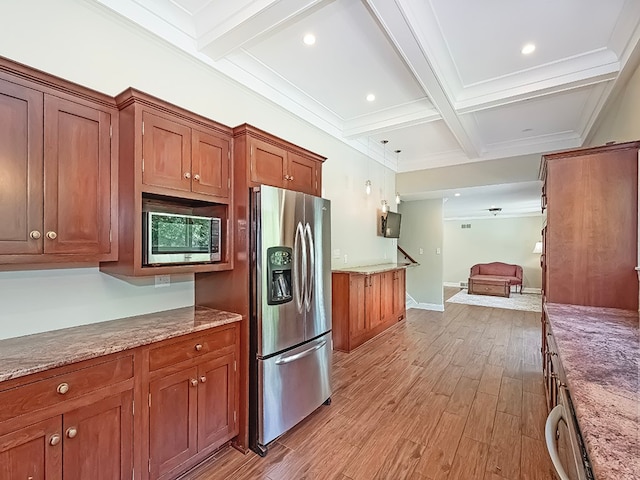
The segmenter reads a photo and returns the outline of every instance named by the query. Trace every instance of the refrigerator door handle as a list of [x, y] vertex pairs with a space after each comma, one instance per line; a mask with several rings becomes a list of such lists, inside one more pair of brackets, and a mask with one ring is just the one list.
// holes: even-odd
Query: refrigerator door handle
[[[303, 308], [303, 301], [306, 295], [305, 291], [306, 289], [306, 280], [301, 281], [301, 276], [305, 275], [306, 269], [306, 251], [304, 239], [304, 231], [301, 223], [299, 221], [296, 228], [294, 243], [294, 265], [293, 269], [294, 283], [294, 295], [298, 312], [302, 314]], [[302, 253], [302, 261], [299, 262], [301, 251]], [[302, 273], [300, 270], [302, 266]]]
[[315, 273], [315, 249], [312, 230], [308, 222], [306, 224], [304, 230], [306, 238], [308, 242], [309, 261], [307, 266], [311, 266], [305, 275], [305, 280], [307, 283], [306, 287], [305, 304], [306, 311], [310, 311], [314, 291]]
[[308, 349], [298, 353], [285, 357], [281, 358], [274, 363], [277, 365], [281, 365], [286, 364], [292, 362], [309, 355], [313, 353], [314, 351], [318, 350], [326, 345], [326, 340], [322, 340], [321, 342], [313, 346]]

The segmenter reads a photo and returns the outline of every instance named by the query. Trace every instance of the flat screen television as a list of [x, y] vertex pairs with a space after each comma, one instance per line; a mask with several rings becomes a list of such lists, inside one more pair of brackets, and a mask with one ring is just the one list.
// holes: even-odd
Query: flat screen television
[[393, 212], [387, 212], [381, 214], [381, 236], [388, 238], [399, 238], [400, 234], [401, 218], [401, 214]]

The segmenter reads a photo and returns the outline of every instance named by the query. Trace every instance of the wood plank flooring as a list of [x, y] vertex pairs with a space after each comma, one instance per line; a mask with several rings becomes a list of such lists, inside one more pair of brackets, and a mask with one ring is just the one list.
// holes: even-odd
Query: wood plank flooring
[[[544, 442], [545, 403], [540, 354], [540, 313], [535, 313], [446, 303], [444, 313], [412, 309], [407, 312], [407, 319], [349, 354], [334, 352], [334, 393], [331, 406], [322, 406], [303, 422], [274, 442], [264, 459], [252, 453], [244, 455], [231, 448], [222, 450], [204, 464], [184, 476], [183, 480], [281, 480], [322, 479], [345, 480], [551, 480], [555, 479]], [[458, 289], [445, 289], [445, 297], [449, 298]]]

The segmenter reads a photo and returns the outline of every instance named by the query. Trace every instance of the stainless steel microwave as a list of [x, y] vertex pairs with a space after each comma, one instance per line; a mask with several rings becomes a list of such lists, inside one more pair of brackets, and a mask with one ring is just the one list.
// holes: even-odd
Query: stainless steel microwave
[[221, 222], [220, 218], [158, 212], [144, 212], [143, 235], [144, 240], [143, 265], [176, 264], [209, 263], [221, 260]]

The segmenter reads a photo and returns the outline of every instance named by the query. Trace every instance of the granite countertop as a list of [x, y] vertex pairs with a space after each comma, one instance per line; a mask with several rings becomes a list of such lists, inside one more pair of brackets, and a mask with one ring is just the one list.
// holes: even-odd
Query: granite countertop
[[576, 411], [576, 415], [596, 480], [631, 480], [640, 478], [640, 401], [639, 386], [640, 350], [639, 317], [638, 312], [625, 310], [547, 303], [545, 307], [552, 332], [558, 348], [558, 354], [567, 378], [567, 385]]
[[241, 320], [241, 315], [209, 308], [192, 306], [148, 314], [23, 336], [0, 341], [0, 381], [6, 380], [97, 357], [118, 352], [159, 341], [235, 322]]
[[379, 273], [400, 268], [407, 268], [410, 264], [396, 263], [388, 263], [386, 264], [381, 264], [365, 266], [354, 267], [333, 269], [331, 273], [353, 273], [370, 274]]

